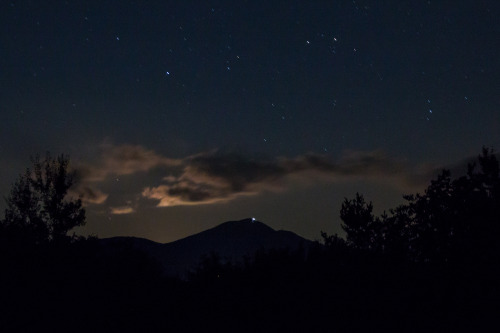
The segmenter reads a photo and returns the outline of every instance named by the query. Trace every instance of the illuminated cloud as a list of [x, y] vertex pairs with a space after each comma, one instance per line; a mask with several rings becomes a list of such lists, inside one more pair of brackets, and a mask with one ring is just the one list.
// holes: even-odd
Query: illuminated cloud
[[186, 205], [191, 205], [210, 204], [228, 201], [236, 197], [218, 188], [211, 188], [211, 191], [199, 189], [194, 186], [191, 187], [187, 186], [184, 187], [178, 186], [159, 185], [161, 186], [145, 188], [142, 194], [145, 198], [157, 200], [159, 201], [157, 205], [159, 207], [164, 207]]
[[287, 179], [291, 177], [305, 181], [316, 181], [320, 178], [327, 181], [333, 182], [357, 179], [366, 179], [376, 181], [392, 181], [397, 186], [405, 187], [415, 182], [415, 177], [410, 175], [408, 168], [404, 163], [391, 158], [382, 152], [349, 152], [336, 161], [324, 155], [311, 154], [290, 158], [280, 158], [272, 160], [258, 159], [252, 159], [236, 154], [223, 154], [215, 152], [197, 155], [183, 159], [184, 168], [182, 172], [177, 178], [171, 175], [163, 178], [164, 184], [157, 186], [147, 187], [142, 191], [142, 196], [149, 199], [158, 200], [158, 207], [207, 204], [229, 201], [241, 195], [255, 195], [264, 191], [274, 191], [285, 190]]
[[132, 207], [126, 206], [122, 206], [120, 207], [110, 207], [110, 213], [114, 215], [121, 215], [134, 213], [135, 211]]
[[[137, 145], [124, 145], [116, 146], [109, 144], [101, 145], [101, 157], [95, 164], [81, 164], [76, 167], [77, 185], [73, 191], [77, 196], [81, 197], [84, 204], [103, 204], [108, 199], [109, 195], [96, 188], [110, 179], [117, 180], [119, 176], [132, 175], [139, 173], [144, 173], [158, 167], [172, 167], [181, 165], [182, 160], [170, 159], [157, 154], [153, 151]], [[120, 209], [113, 214], [123, 213]]]
[[[336, 160], [327, 155], [313, 154], [300, 155], [293, 158], [281, 157], [272, 159], [252, 158], [238, 154], [213, 151], [177, 159], [168, 158], [141, 146], [125, 145], [119, 146], [103, 145], [101, 159], [94, 165], [83, 166], [78, 170], [82, 181], [78, 191], [86, 203], [103, 204], [109, 196], [95, 187], [106, 188], [114, 199], [115, 203], [123, 199], [128, 200], [133, 197], [137, 201], [140, 197], [157, 201], [157, 207], [210, 204], [228, 202], [240, 196], [249, 196], [271, 191], [284, 191], [291, 182], [299, 182], [312, 184], [320, 182], [337, 182], [357, 180], [390, 183], [397, 187], [407, 190], [429, 179], [430, 169], [411, 169], [402, 161], [391, 157], [381, 151], [349, 151]], [[110, 208], [112, 214], [126, 214], [134, 211], [130, 206]], [[117, 177], [128, 175], [126, 194]]]

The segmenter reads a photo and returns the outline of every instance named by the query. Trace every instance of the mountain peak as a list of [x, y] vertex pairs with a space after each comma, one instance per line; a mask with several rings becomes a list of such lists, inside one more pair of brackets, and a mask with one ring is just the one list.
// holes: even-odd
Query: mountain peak
[[287, 248], [292, 250], [298, 248], [301, 244], [306, 246], [309, 241], [289, 231], [277, 231], [254, 218], [246, 218], [241, 220], [224, 222], [212, 228], [170, 243], [160, 244], [138, 239], [134, 240], [135, 246], [148, 253], [162, 264], [166, 274], [181, 276], [187, 271], [196, 268], [202, 256], [212, 253], [217, 253], [221, 258], [234, 262], [242, 261], [244, 257], [252, 257], [258, 250], [282, 249]]
[[219, 224], [221, 225], [228, 224], [254, 224], [256, 223], [261, 224], [265, 224], [259, 221], [254, 217], [249, 217], [251, 218], [246, 218], [241, 220], [233, 221], [229, 221]]
[[248, 222], [252, 223], [257, 221], [256, 218], [252, 217], [250, 218], [246, 218], [242, 220], [239, 221], [241, 222]]
[[252, 217], [253, 218], [246, 218], [241, 220], [233, 221], [228, 221], [220, 224], [216, 226], [201, 233], [207, 232], [212, 230], [225, 229], [230, 229], [234, 232], [239, 229], [248, 231], [253, 230], [257, 230], [261, 229], [269, 232], [276, 231], [264, 223], [259, 221]]

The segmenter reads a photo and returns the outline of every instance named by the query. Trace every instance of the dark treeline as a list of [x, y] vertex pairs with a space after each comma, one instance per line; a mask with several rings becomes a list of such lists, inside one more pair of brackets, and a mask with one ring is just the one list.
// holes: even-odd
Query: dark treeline
[[481, 331], [495, 322], [500, 307], [500, 245], [500, 196], [499, 163], [490, 150], [484, 148], [476, 163], [469, 165], [466, 175], [454, 179], [446, 169], [430, 184], [424, 193], [405, 196], [406, 203], [375, 217], [372, 204], [359, 194], [343, 202], [340, 214], [346, 238], [322, 233], [323, 241], [294, 251], [280, 250], [263, 251], [235, 265], [213, 253], [203, 258], [187, 281], [164, 277], [160, 266], [144, 254], [124, 243], [122, 248], [104, 249], [95, 237], [67, 236], [71, 229], [85, 222], [84, 210], [79, 200], [69, 200], [66, 195], [73, 182], [66, 157], [34, 159], [34, 168], [21, 175], [7, 198], [7, 210], [0, 226], [1, 299], [1, 331], [46, 331], [51, 328], [72, 331], [149, 331], [182, 332], [209, 331], [254, 332], [364, 332], [387, 331], [412, 332], [459, 332]]

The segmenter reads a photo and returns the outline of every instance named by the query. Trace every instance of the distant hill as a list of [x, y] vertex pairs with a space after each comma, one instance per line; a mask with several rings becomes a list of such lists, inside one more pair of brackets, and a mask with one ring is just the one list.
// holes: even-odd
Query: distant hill
[[252, 257], [258, 250], [283, 249], [295, 250], [301, 246], [307, 248], [312, 242], [299, 236], [292, 232], [282, 230], [276, 231], [263, 223], [250, 218], [242, 220], [226, 222], [208, 230], [170, 243], [161, 244], [143, 238], [127, 237], [115, 237], [99, 240], [108, 248], [116, 248], [126, 246], [130, 246], [149, 255], [161, 264], [165, 274], [169, 276], [185, 277], [187, 271], [195, 269], [198, 265], [202, 256], [217, 253], [222, 259], [234, 262], [242, 261], [244, 256]]

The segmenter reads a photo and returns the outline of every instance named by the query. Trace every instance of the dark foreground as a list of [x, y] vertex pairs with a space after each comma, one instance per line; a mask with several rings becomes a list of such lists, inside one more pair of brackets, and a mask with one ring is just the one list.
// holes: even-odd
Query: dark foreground
[[30, 248], [2, 248], [1, 299], [1, 332], [49, 331], [53, 330], [80, 331], [247, 332], [349, 332], [357, 331], [442, 332], [469, 332], [488, 327], [493, 321], [499, 310], [498, 270], [495, 263], [479, 263], [475, 266], [445, 265], [434, 266], [404, 262], [350, 249], [341, 244], [317, 245], [307, 251], [267, 251], [240, 265], [223, 265], [215, 255], [204, 259], [198, 270], [190, 275], [189, 282], [163, 277], [158, 266], [143, 254], [127, 247], [104, 253], [96, 240], [81, 240], [72, 243]]

